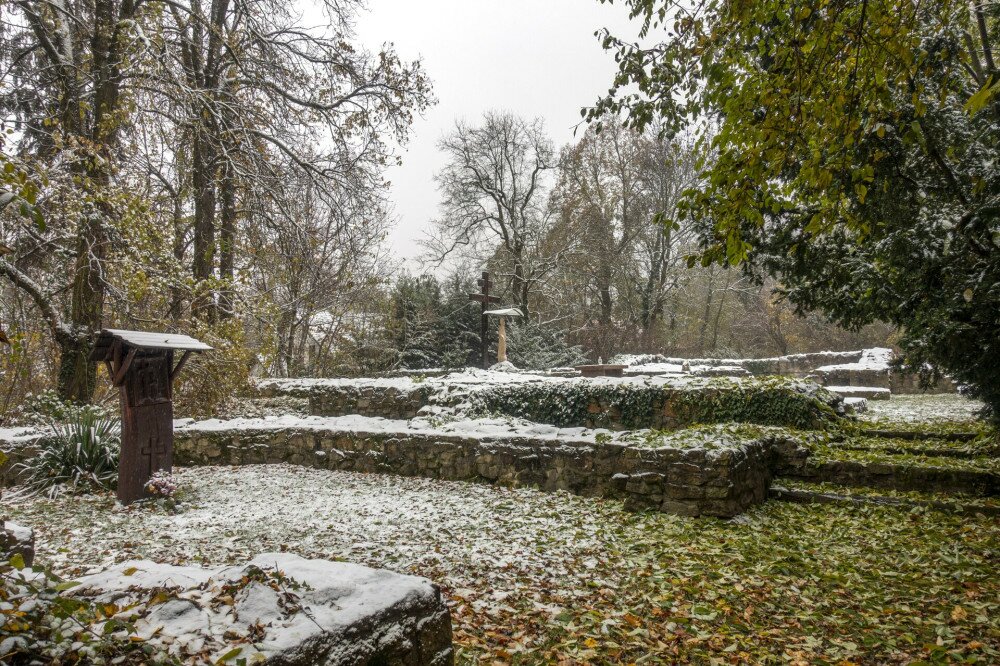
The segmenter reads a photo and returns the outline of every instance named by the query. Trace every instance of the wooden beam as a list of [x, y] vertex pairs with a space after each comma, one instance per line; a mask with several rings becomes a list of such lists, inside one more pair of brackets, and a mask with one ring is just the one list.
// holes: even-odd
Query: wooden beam
[[137, 350], [136, 348], [131, 348], [127, 355], [115, 374], [113, 384], [116, 386], [121, 386], [125, 376], [136, 354]]
[[183, 354], [177, 364], [170, 373], [170, 380], [174, 381], [181, 370], [193, 352], [190, 350], [186, 350]]
[[112, 363], [115, 371], [111, 375], [112, 381], [117, 373], [117, 370], [120, 366], [122, 361], [121, 354], [121, 342], [119, 339], [115, 339], [111, 347], [109, 354]]

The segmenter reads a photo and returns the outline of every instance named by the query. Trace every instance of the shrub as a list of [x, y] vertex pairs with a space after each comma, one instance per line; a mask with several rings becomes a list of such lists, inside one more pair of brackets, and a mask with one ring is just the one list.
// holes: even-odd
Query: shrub
[[146, 663], [179, 664], [180, 660], [165, 654], [158, 654], [143, 641], [130, 620], [114, 617], [123, 610], [112, 604], [98, 604], [66, 593], [78, 583], [61, 579], [49, 570], [36, 565], [32, 569], [25, 568], [22, 555], [16, 555], [7, 563], [0, 564], [0, 662], [7, 664], [141, 664]]
[[53, 425], [54, 435], [41, 441], [39, 455], [17, 465], [17, 470], [24, 472], [23, 485], [30, 494], [45, 492], [52, 498], [65, 490], [77, 491], [95, 488], [113, 488], [116, 482], [120, 451], [120, 423], [117, 419], [108, 417], [97, 410], [91, 409], [78, 411], [67, 423]]
[[47, 425], [53, 422], [65, 423], [72, 421], [89, 412], [102, 417], [108, 417], [111, 413], [107, 408], [97, 405], [88, 405], [62, 400], [54, 389], [49, 389], [35, 393], [25, 394], [20, 411], [19, 421], [27, 425]]

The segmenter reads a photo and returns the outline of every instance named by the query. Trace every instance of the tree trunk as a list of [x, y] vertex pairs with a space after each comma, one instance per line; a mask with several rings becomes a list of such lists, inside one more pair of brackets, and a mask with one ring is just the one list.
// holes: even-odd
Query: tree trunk
[[712, 311], [714, 276], [714, 267], [710, 268], [706, 297], [705, 308], [699, 332], [698, 347], [698, 352], [699, 356], [704, 355], [706, 338]]
[[86, 403], [91, 401], [96, 388], [96, 374], [97, 364], [90, 360], [94, 338], [90, 335], [64, 337], [58, 340], [60, 352], [60, 361], [58, 379], [58, 395], [62, 400], [80, 403]]
[[[182, 196], [176, 192], [173, 196], [173, 234], [172, 253], [177, 266], [183, 266], [184, 254], [184, 248], [183, 207]], [[169, 313], [172, 322], [178, 322], [183, 316], [184, 290], [180, 285], [175, 284], [171, 289], [171, 301]]]
[[192, 303], [192, 316], [211, 322], [215, 319], [215, 305], [213, 280], [215, 276], [215, 206], [216, 196], [209, 139], [204, 128], [198, 127], [194, 138], [192, 176], [195, 200], [194, 221], [194, 252], [192, 270], [196, 290]]
[[528, 302], [529, 298], [529, 284], [525, 278], [523, 265], [519, 256], [515, 258], [512, 285], [512, 290], [517, 303], [518, 308], [522, 311], [525, 321], [528, 321], [530, 315]]
[[231, 167], [228, 163], [223, 169], [223, 178], [221, 184], [221, 234], [219, 246], [220, 259], [219, 266], [222, 285], [219, 296], [220, 318], [227, 319], [233, 316], [234, 311], [233, 294], [234, 266], [234, 245], [236, 233], [236, 196], [235, 192], [236, 184]]

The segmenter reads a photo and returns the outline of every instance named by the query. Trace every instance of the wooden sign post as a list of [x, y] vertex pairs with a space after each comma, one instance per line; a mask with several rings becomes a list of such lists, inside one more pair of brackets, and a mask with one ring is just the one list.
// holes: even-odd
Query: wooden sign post
[[488, 334], [489, 336], [487, 311], [491, 303], [497, 303], [501, 300], [498, 297], [490, 295], [490, 290], [493, 285], [489, 278], [489, 272], [483, 271], [481, 279], [477, 280], [482, 293], [474, 294], [469, 294], [470, 301], [478, 301], [481, 305], [481, 358], [482, 366], [485, 370], [490, 366], [488, 350]]
[[[173, 428], [172, 384], [191, 353], [212, 350], [209, 346], [186, 335], [105, 329], [98, 336], [90, 360], [104, 362], [114, 385], [119, 388], [122, 419], [121, 447], [117, 496], [124, 505], [147, 496], [146, 486], [151, 476], [159, 470], [170, 472], [172, 468]], [[176, 350], [182, 354], [174, 364]]]

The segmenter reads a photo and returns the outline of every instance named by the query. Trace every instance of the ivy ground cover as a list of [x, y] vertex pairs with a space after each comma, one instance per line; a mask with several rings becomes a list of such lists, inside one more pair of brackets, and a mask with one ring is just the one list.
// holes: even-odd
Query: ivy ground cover
[[240, 562], [261, 551], [285, 550], [306, 556], [346, 560], [426, 576], [441, 584], [450, 600], [460, 663], [752, 663], [831, 664], [998, 663], [1000, 655], [1000, 525], [994, 518], [880, 506], [804, 505], [769, 502], [732, 521], [625, 512], [619, 502], [474, 484], [274, 466], [183, 468], [176, 476], [189, 495], [186, 508], [176, 515], [152, 508], [117, 509], [110, 495], [5, 501], [4, 511], [19, 522], [38, 527], [39, 561], [70, 577], [131, 558], [211, 565]]

